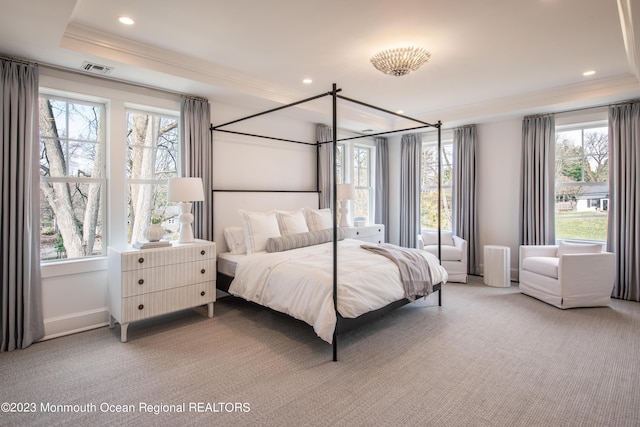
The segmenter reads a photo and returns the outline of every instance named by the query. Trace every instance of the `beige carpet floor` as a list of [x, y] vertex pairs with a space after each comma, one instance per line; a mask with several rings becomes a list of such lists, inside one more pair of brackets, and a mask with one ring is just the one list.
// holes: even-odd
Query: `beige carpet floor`
[[[28, 426], [84, 425], [355, 426], [640, 426], [640, 304], [616, 300], [607, 308], [560, 310], [519, 293], [516, 283], [509, 288], [487, 288], [477, 276], [468, 284], [446, 284], [441, 308], [435, 295], [404, 307], [364, 327], [346, 333], [340, 337], [339, 362], [331, 362], [331, 346], [317, 338], [308, 325], [232, 297], [216, 302], [214, 319], [207, 318], [203, 309], [189, 310], [130, 325], [128, 343], [119, 343], [119, 325], [114, 329], [103, 328], [34, 344], [29, 349], [0, 354], [0, 402], [14, 402], [12, 407], [3, 406], [0, 424]], [[31, 413], [6, 412], [12, 409], [36, 409]]]

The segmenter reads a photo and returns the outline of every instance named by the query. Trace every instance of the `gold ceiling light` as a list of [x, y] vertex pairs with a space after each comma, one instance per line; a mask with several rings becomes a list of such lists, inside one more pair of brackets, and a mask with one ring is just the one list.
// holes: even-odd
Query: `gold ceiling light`
[[394, 76], [403, 76], [417, 69], [429, 60], [431, 53], [422, 48], [416, 47], [405, 47], [401, 48], [390, 49], [380, 52], [373, 56], [370, 60], [376, 69], [386, 74]]

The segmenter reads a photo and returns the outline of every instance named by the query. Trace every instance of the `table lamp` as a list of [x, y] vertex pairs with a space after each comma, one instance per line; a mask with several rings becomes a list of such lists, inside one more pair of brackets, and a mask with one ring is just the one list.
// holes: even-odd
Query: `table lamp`
[[202, 179], [198, 177], [185, 177], [183, 178], [170, 178], [168, 181], [168, 191], [167, 200], [170, 202], [177, 202], [181, 213], [178, 218], [180, 223], [180, 230], [178, 243], [188, 243], [195, 242], [192, 225], [194, 217], [191, 212], [192, 206], [191, 202], [204, 200], [204, 195]]

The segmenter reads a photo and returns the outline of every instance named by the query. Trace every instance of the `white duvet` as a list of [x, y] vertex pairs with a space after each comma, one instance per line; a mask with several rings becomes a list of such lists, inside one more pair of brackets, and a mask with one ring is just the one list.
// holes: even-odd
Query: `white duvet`
[[[312, 325], [317, 335], [328, 343], [332, 342], [336, 319], [333, 303], [332, 242], [324, 244], [273, 253], [257, 253], [240, 260], [236, 267], [235, 277], [228, 290], [232, 294], [284, 313]], [[338, 242], [338, 311], [344, 318], [353, 318], [367, 312], [381, 308], [390, 303], [405, 298], [398, 268], [391, 260], [360, 248], [362, 241], [349, 239]], [[437, 258], [425, 251], [420, 251], [429, 262], [433, 284], [447, 281], [447, 272], [440, 266]]]

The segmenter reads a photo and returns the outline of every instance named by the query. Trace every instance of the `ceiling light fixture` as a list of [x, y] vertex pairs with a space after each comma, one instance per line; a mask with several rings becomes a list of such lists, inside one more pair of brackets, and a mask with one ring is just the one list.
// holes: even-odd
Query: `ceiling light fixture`
[[422, 48], [416, 47], [404, 47], [400, 48], [390, 49], [380, 52], [373, 56], [370, 60], [376, 69], [386, 74], [394, 76], [403, 76], [411, 72], [416, 70], [430, 59], [431, 53]]
[[119, 22], [126, 25], [132, 25], [136, 22], [131, 18], [126, 16], [122, 16], [118, 18]]

